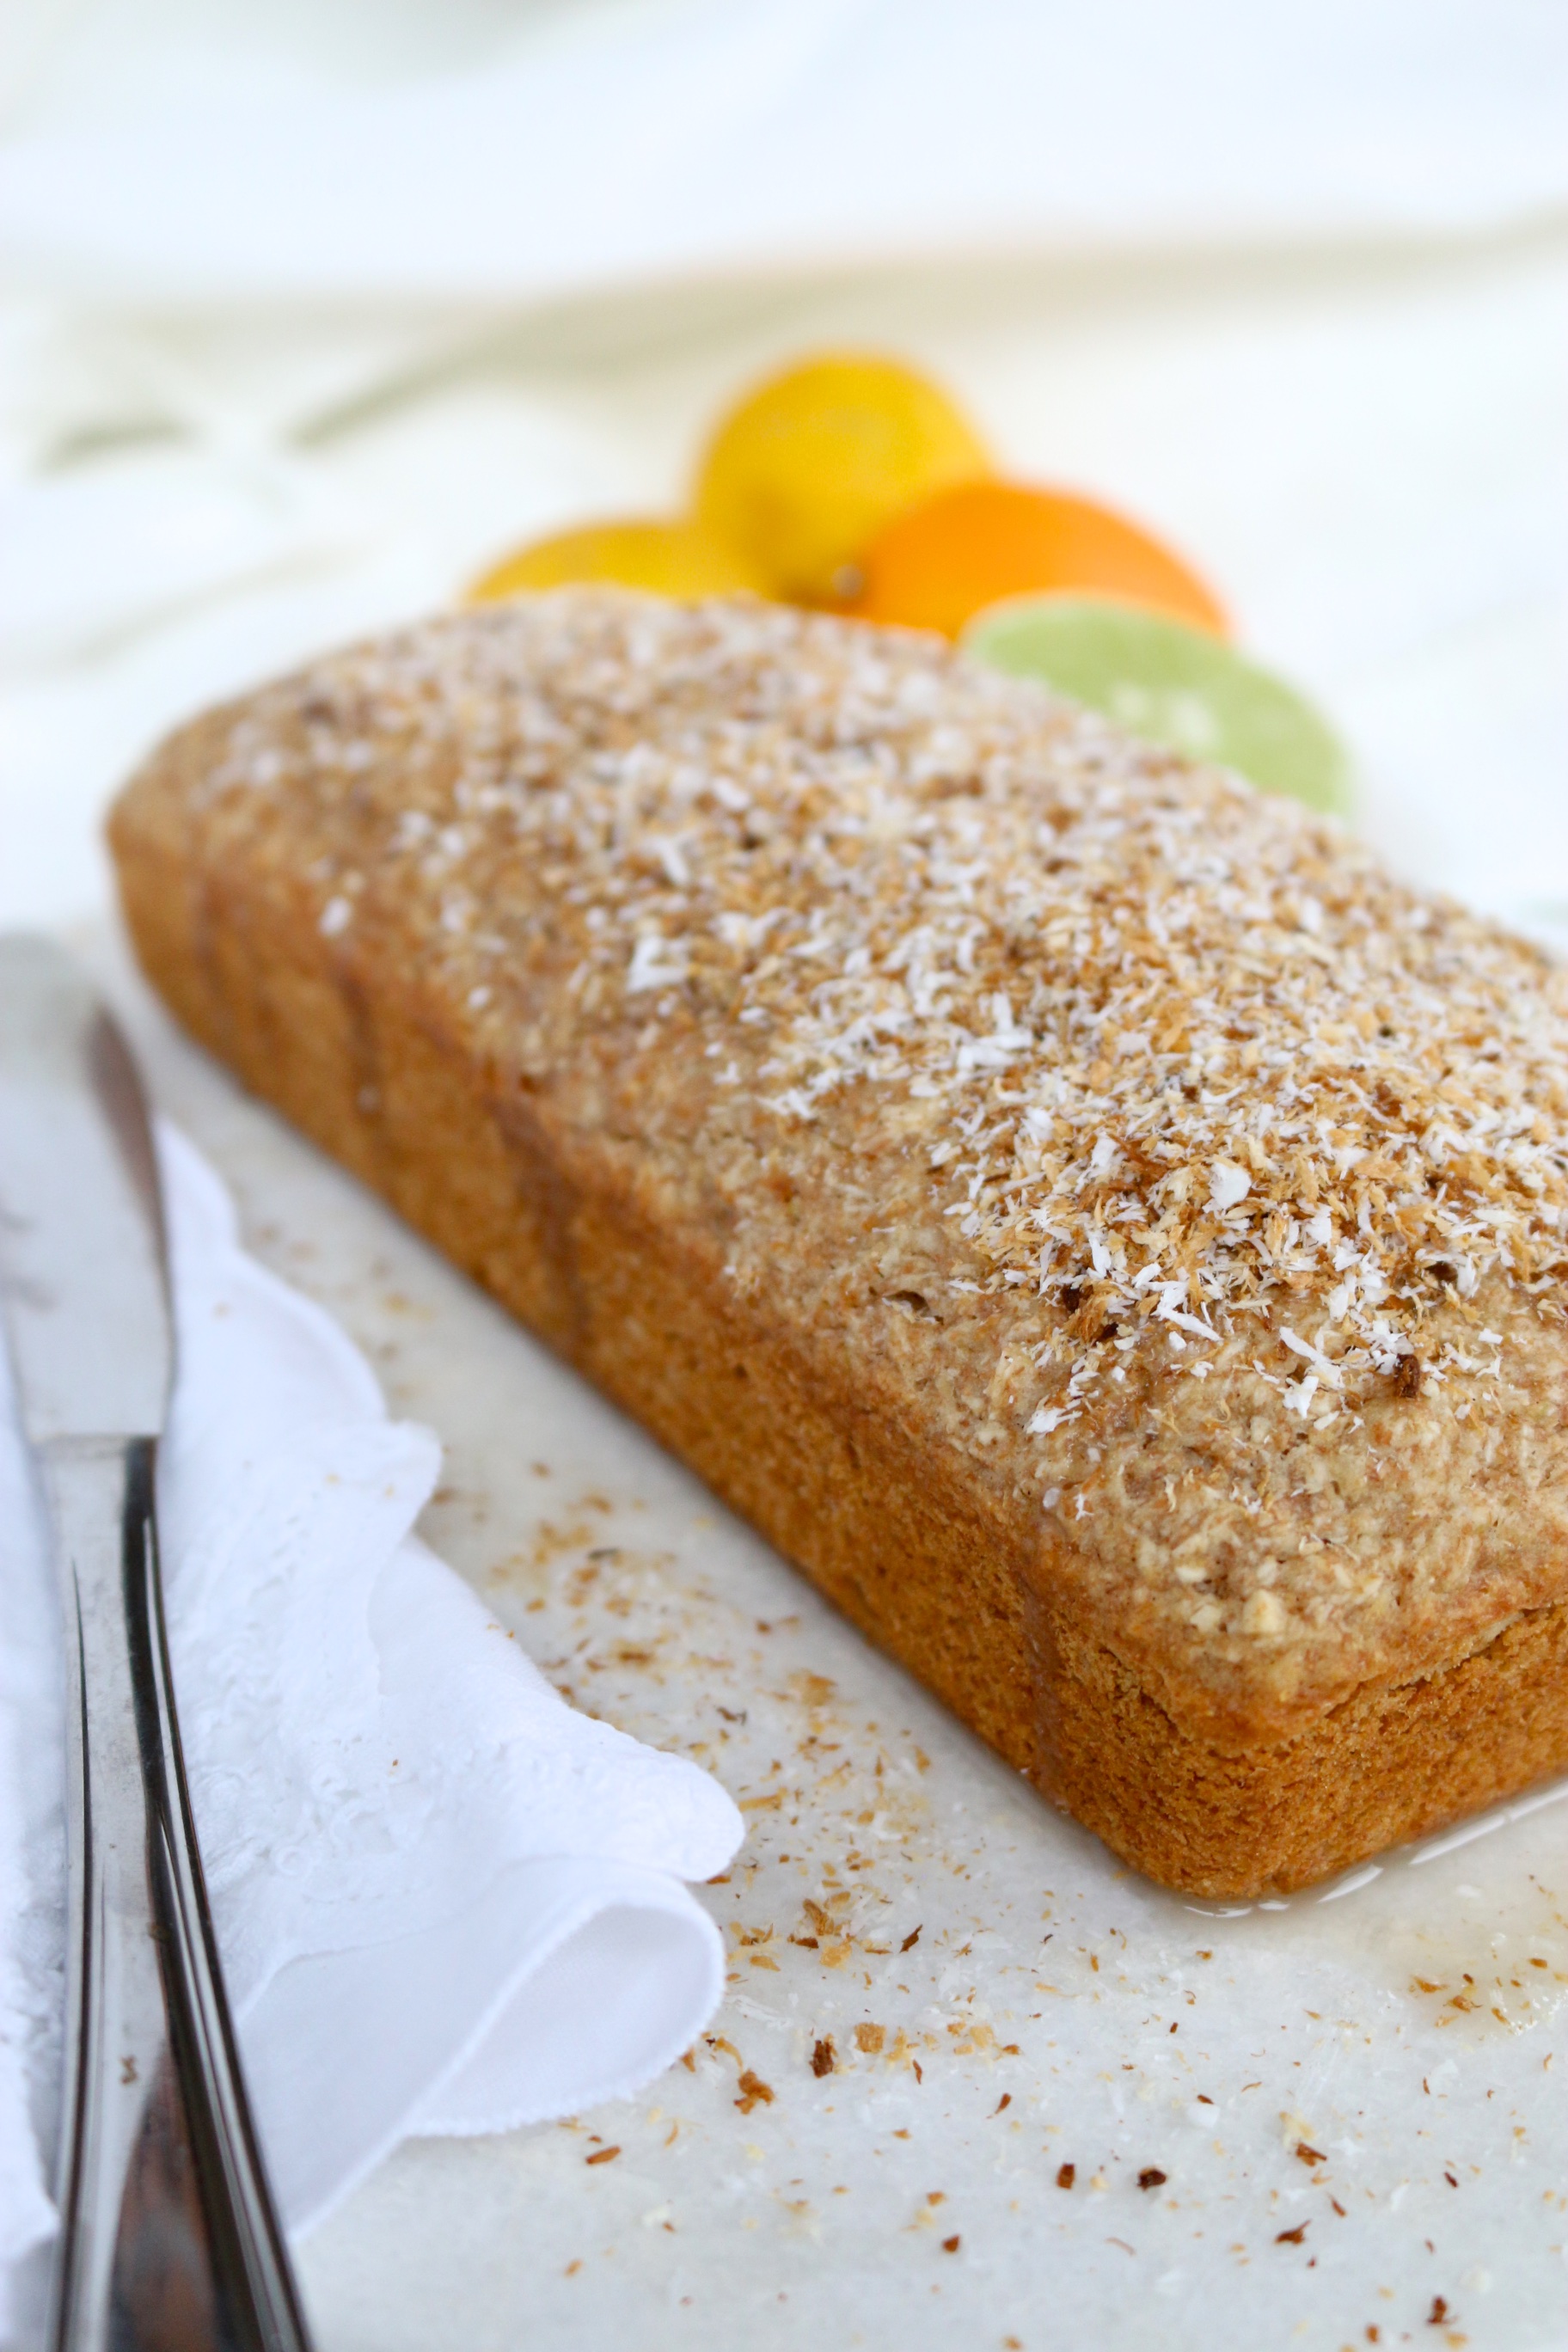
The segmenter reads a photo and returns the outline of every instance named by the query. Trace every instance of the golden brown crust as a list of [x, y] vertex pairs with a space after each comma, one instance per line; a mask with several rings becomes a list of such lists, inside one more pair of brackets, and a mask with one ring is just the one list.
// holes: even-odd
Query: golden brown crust
[[[1441, 1270], [1384, 1352], [1342, 1345], [1291, 1262], [1281, 1305], [1222, 1325], [1221, 1277], [1184, 1294], [1215, 1339], [1128, 1307], [1126, 1284], [1008, 1282], [1005, 1241], [969, 1226], [940, 1141], [955, 1097], [923, 1093], [921, 1066], [823, 1089], [801, 1117], [781, 1115], [768, 1073], [800, 1034], [799, 969], [735, 928], [762, 886], [795, 898], [805, 946], [824, 888], [780, 849], [779, 792], [822, 709], [858, 702], [857, 751], [918, 802], [928, 843], [953, 797], [918, 782], [937, 730], [1003, 828], [1028, 795], [1163, 795], [1323, 896], [1360, 865], [1330, 836], [1076, 721], [1027, 690], [980, 680], [922, 642], [734, 608], [661, 618], [605, 597], [458, 622], [337, 661], [185, 731], [127, 790], [110, 828], [127, 914], [142, 963], [184, 1024], [686, 1458], [1002, 1752], [1154, 1877], [1230, 1896], [1301, 1884], [1568, 1764], [1566, 1348], [1552, 1294], [1482, 1263], [1465, 1297]], [[698, 913], [715, 816], [700, 787], [747, 773], [746, 887], [679, 957], [668, 950], [670, 896]], [[658, 756], [676, 783], [607, 849], [566, 820], [595, 816], [596, 769]], [[1551, 994], [1538, 958], [1477, 928], [1476, 967]], [[1018, 1091], [1020, 1047], [963, 1076], [958, 1114]], [[526, 835], [510, 781], [565, 813]], [[662, 928], [653, 947], [637, 876], [653, 861]], [[1061, 1411], [1067, 1364], [1089, 1361], [1082, 1410]], [[757, 673], [795, 677], [787, 693], [756, 715]], [[1015, 1020], [1027, 999], [1030, 952], [1013, 939]], [[1108, 1297], [1131, 1328], [1111, 1342], [1089, 1331]], [[1332, 1409], [1302, 1408], [1303, 1362]], [[642, 681], [637, 654], [686, 688]], [[1250, 1246], [1235, 1211], [1220, 1248]], [[671, 793], [689, 825], [672, 850]]]

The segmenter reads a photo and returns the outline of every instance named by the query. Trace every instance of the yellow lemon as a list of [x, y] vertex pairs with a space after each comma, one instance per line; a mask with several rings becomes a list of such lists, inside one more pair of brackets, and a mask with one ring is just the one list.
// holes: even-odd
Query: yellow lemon
[[777, 595], [813, 605], [844, 602], [858, 589], [856, 562], [864, 547], [897, 512], [946, 487], [990, 473], [989, 456], [973, 427], [943, 392], [906, 365], [873, 353], [828, 353], [796, 365], [758, 386], [721, 421], [699, 467], [695, 501], [698, 519], [763, 572]]
[[555, 534], [523, 547], [487, 572], [468, 590], [468, 602], [496, 601], [521, 593], [585, 583], [615, 583], [679, 599], [745, 592], [766, 593], [766, 582], [755, 565], [701, 524], [679, 520], [634, 519], [603, 522]]

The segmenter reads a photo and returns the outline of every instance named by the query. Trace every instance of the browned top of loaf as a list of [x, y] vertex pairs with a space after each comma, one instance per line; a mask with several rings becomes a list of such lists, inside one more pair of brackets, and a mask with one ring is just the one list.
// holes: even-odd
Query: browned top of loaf
[[184, 732], [129, 788], [116, 827], [173, 823], [198, 866], [248, 876], [368, 986], [414, 974], [430, 1021], [505, 1087], [522, 1085], [656, 1216], [706, 1238], [734, 1292], [828, 1351], [1037, 1536], [1042, 1574], [1069, 1575], [1170, 1699], [1258, 1735], [1355, 1685], [1455, 1656], [1515, 1612], [1567, 1591], [1568, 974], [1526, 943], [1395, 880], [1343, 834], [1220, 772], [1189, 767], [1029, 687], [981, 673], [935, 640], [734, 601], [689, 607], [582, 591], [445, 618], [331, 657]]

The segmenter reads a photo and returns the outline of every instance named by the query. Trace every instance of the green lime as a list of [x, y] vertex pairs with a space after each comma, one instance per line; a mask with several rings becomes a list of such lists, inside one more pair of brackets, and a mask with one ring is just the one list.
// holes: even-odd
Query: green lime
[[1349, 764], [1343, 747], [1323, 719], [1299, 693], [1215, 635], [1160, 614], [1108, 599], [1059, 595], [1009, 598], [975, 615], [960, 641], [974, 658], [1009, 675], [1037, 678], [1144, 737], [1194, 760], [1232, 768], [1266, 792], [1289, 794], [1321, 813], [1345, 814], [1351, 803]]

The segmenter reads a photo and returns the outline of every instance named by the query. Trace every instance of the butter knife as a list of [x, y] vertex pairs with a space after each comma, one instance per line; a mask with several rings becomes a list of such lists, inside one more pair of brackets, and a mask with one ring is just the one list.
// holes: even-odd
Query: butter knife
[[133, 1062], [120, 1033], [71, 958], [44, 938], [0, 935], [0, 1299], [23, 1425], [47, 1503], [58, 1577], [67, 1660], [68, 1942], [64, 2097], [57, 2193], [60, 2217], [47, 2342], [51, 2352], [309, 2352], [306, 2330], [248, 2109], [200, 1863], [177, 1727], [158, 1560], [153, 1472], [173, 1373], [174, 1349], [159, 1181], [148, 1117]]

